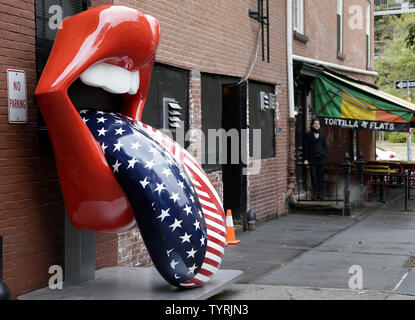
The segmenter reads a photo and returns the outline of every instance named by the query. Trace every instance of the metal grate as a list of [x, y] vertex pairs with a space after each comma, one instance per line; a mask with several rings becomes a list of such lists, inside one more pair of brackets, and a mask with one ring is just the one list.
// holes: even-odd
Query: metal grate
[[173, 98], [163, 98], [163, 128], [168, 129], [172, 129], [181, 128], [183, 127], [183, 123], [184, 121], [179, 117], [182, 117], [182, 107], [180, 106], [178, 101], [177, 101]]
[[[251, 10], [248, 11], [249, 17], [250, 17], [256, 20], [261, 23], [262, 33], [262, 61], [265, 61], [265, 34], [264, 36], [265, 29], [265, 25], [267, 30], [266, 35], [267, 59], [268, 64], [270, 62], [269, 33], [269, 25], [270, 27], [269, 18], [269, 1], [267, 0], [264, 8], [264, 0], [257, 0], [257, 10], [258, 11], [254, 12]], [[264, 13], [265, 10], [265, 15]]]

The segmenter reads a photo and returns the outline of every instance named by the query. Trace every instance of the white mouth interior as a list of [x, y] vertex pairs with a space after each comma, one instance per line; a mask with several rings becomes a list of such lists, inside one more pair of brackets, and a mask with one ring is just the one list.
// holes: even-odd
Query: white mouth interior
[[95, 87], [99, 87], [111, 93], [118, 94], [122, 94], [127, 93], [132, 95], [137, 93], [138, 89], [139, 89], [140, 79], [139, 71], [129, 71], [121, 67], [102, 62], [89, 68], [81, 74], [80, 79], [84, 84]]

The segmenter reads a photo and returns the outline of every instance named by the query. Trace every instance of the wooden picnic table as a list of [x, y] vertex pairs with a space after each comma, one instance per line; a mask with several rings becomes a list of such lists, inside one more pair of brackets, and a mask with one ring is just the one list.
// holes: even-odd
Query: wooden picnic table
[[382, 165], [368, 164], [370, 165], [365, 165], [364, 168], [367, 169], [388, 169], [391, 167], [388, 165]]
[[372, 173], [387, 174], [396, 173], [396, 170], [394, 169], [385, 169], [365, 168], [364, 171], [366, 173]]
[[401, 161], [382, 160], [381, 160], [378, 160], [374, 161], [367, 161], [365, 164], [365, 166], [372, 165], [378, 165], [387, 166], [390, 168], [401, 168], [402, 166]]
[[383, 160], [381, 161], [369, 161], [365, 164], [366, 168], [368, 166], [372, 166], [376, 165], [381, 166], [387, 166], [391, 169], [398, 169], [400, 173], [405, 173], [407, 170], [411, 176], [413, 171], [415, 171], [415, 161], [389, 161]]
[[404, 168], [402, 169], [409, 170], [415, 170], [415, 161], [399, 161], [401, 165]]

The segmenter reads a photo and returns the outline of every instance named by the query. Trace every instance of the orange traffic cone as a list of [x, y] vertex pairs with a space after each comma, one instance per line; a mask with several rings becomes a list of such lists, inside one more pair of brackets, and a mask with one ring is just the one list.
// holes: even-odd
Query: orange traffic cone
[[233, 223], [232, 213], [231, 210], [228, 209], [226, 212], [226, 228], [227, 232], [226, 241], [226, 245], [232, 244], [236, 244], [240, 243], [240, 240], [236, 240], [235, 237], [235, 233]]

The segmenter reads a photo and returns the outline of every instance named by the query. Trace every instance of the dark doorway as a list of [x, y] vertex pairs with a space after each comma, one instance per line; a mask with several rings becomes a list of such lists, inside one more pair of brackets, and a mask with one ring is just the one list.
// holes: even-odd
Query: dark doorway
[[[234, 85], [222, 84], [222, 127], [227, 132], [232, 129], [238, 130], [238, 141], [232, 141], [231, 137], [227, 137], [226, 149], [227, 161], [222, 168], [224, 206], [224, 210], [231, 209], [234, 221], [240, 221], [247, 210], [246, 204], [247, 200], [247, 178], [244, 172], [246, 169], [246, 161], [242, 158], [242, 154], [246, 153], [246, 140], [242, 138], [242, 134], [246, 134], [241, 130], [247, 128], [246, 122], [247, 122], [246, 116], [247, 112], [246, 108], [247, 92], [247, 84], [244, 82], [236, 86]], [[238, 143], [238, 148], [235, 148], [235, 143]], [[238, 150], [238, 154], [236, 157], [236, 150]]]
[[[295, 160], [296, 164], [303, 163], [304, 161], [304, 144], [306, 132], [308, 131], [307, 125], [307, 121], [312, 119], [306, 119], [312, 110], [311, 110], [313, 102], [312, 101], [310, 106], [307, 106], [307, 98], [312, 89], [312, 84], [315, 78], [319, 77], [324, 70], [321, 68], [310, 64], [299, 62], [294, 62], [294, 70], [295, 84], [294, 91], [296, 118], [295, 143]], [[301, 165], [296, 165], [296, 185], [297, 191], [302, 191], [306, 190], [307, 182], [307, 174], [306, 167]]]

